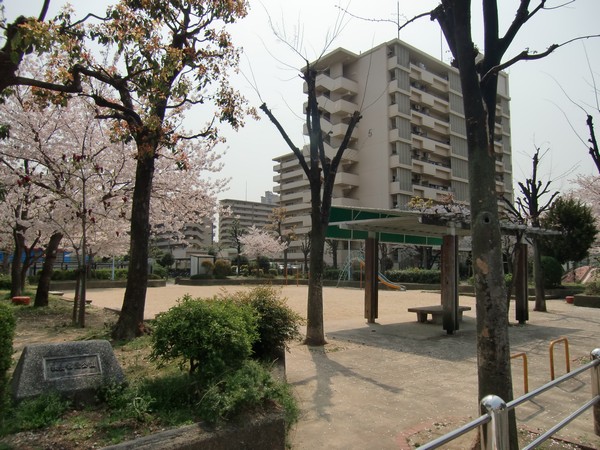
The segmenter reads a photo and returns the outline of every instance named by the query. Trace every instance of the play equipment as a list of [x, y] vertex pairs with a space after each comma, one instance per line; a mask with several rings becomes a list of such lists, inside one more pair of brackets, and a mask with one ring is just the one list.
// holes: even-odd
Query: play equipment
[[[365, 266], [364, 258], [362, 253], [353, 252], [347, 259], [338, 279], [338, 287], [341, 280], [346, 279], [351, 280], [351, 273], [352, 263], [357, 260], [360, 264], [361, 272], [361, 282], [362, 280], [362, 271]], [[386, 277], [382, 272], [378, 272], [378, 281], [385, 286], [389, 288], [402, 291], [406, 291], [406, 287], [401, 284], [393, 282]]]

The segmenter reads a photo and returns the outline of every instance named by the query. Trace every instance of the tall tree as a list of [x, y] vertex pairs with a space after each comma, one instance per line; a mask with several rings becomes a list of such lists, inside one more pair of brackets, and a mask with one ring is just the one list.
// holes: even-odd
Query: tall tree
[[572, 261], [577, 262], [588, 256], [589, 250], [592, 246], [599, 231], [596, 225], [596, 219], [592, 212], [592, 208], [581, 201], [570, 196], [558, 198], [548, 210], [541, 220], [544, 227], [557, 229], [563, 231], [561, 235], [545, 237], [542, 242], [542, 251], [546, 255], [555, 257], [562, 265]]
[[241, 239], [247, 231], [247, 230], [242, 227], [238, 219], [237, 218], [233, 220], [232, 225], [230, 229], [230, 237], [233, 243], [237, 253], [236, 258], [237, 274], [240, 275], [241, 259], [243, 243]]
[[[552, 193], [549, 188], [551, 184], [550, 180], [543, 182], [538, 179], [538, 172], [540, 161], [543, 156], [540, 156], [540, 148], [536, 148], [532, 160], [532, 172], [531, 177], [526, 179], [525, 182], [517, 182], [522, 195], [516, 198], [516, 206], [514, 207], [508, 202], [509, 209], [518, 221], [536, 228], [540, 228], [540, 218], [551, 206], [556, 197], [559, 195], [558, 190]], [[533, 265], [535, 285], [535, 310], [544, 312], [547, 310], [545, 301], [544, 278], [539, 245], [539, 240], [534, 234], [531, 239], [533, 250]], [[545, 195], [550, 195], [549, 199], [543, 200]]]
[[[476, 296], [478, 372], [479, 398], [492, 393], [509, 402], [513, 397], [508, 330], [508, 310], [505, 295], [498, 204], [495, 183], [495, 167], [494, 136], [498, 73], [520, 61], [534, 60], [544, 58], [565, 43], [552, 45], [544, 51], [524, 50], [513, 57], [505, 59], [506, 54], [514, 40], [529, 20], [545, 9], [546, 0], [539, 0], [532, 6], [530, 0], [520, 0], [514, 18], [502, 35], [498, 12], [499, 2], [495, 0], [482, 0], [483, 20], [483, 55], [475, 45], [472, 30], [471, 0], [441, 0], [439, 6], [418, 17], [427, 17], [438, 22], [454, 59], [453, 64], [459, 69], [464, 108], [468, 153], [473, 262]], [[510, 424], [510, 448], [517, 448], [516, 420], [512, 414]]]
[[360, 111], [356, 111], [349, 117], [345, 134], [341, 142], [328, 153], [324, 147], [326, 135], [321, 126], [322, 112], [317, 100], [317, 74], [327, 69], [320, 60], [341, 30], [341, 20], [338, 16], [330, 38], [317, 59], [313, 62], [309, 62], [308, 58], [302, 54], [297, 45], [292, 44], [285, 34], [274, 30], [277, 36], [290, 47], [293, 52], [302, 59], [305, 64], [300, 75], [306, 84], [305, 89], [307, 96], [305, 115], [305, 122], [310, 144], [304, 149], [296, 146], [284, 128], [264, 102], [260, 108], [275, 126], [290, 149], [294, 154], [308, 180], [311, 198], [310, 212], [311, 222], [310, 269], [308, 286], [307, 323], [305, 343], [311, 345], [322, 345], [326, 344], [323, 319], [323, 281], [326, 232], [328, 224], [336, 175], [343, 155], [348, 147], [354, 130], [361, 118]]
[[[236, 128], [241, 126], [244, 113], [244, 100], [228, 85], [228, 74], [237, 68], [238, 53], [223, 27], [245, 16], [247, 4], [245, 0], [196, 0], [184, 2], [121, 0], [107, 9], [106, 17], [87, 27], [87, 35], [102, 47], [112, 64], [96, 62], [90, 52], [83, 51], [81, 63], [73, 67], [64, 75], [74, 79], [78, 77], [89, 79], [92, 86], [103, 85], [105, 90], [93, 89], [89, 95], [100, 109], [98, 117], [114, 120], [115, 128], [125, 140], [131, 138], [136, 145], [136, 171], [131, 213], [129, 274], [122, 309], [112, 337], [119, 339], [130, 339], [142, 332], [146, 294], [148, 247], [150, 232], [150, 205], [156, 160], [176, 148], [179, 142], [187, 138], [197, 138], [219, 141], [215, 121], [225, 122]], [[180, 130], [182, 113], [192, 105], [214, 104], [213, 117], [204, 130], [193, 135], [187, 135]], [[66, 13], [62, 19], [68, 29], [73, 28], [77, 23]]]
[[[111, 139], [110, 130], [95, 118], [95, 108], [92, 102], [81, 98], [71, 100], [67, 106], [48, 104], [37, 97], [35, 89], [28, 87], [16, 87], [11, 95], [0, 108], [0, 117], [10, 128], [10, 136], [0, 143], [0, 164], [10, 173], [30, 185], [34, 185], [41, 191], [40, 198], [47, 206], [43, 220], [48, 238], [46, 257], [34, 306], [46, 306], [53, 258], [62, 237], [66, 236], [77, 253], [84, 252], [78, 264], [83, 268], [86, 253], [96, 253], [101, 249], [117, 249], [116, 245], [126, 239], [126, 234], [120, 232], [127, 224], [124, 208], [128, 206], [127, 202], [133, 182], [133, 162], [127, 156], [132, 150], [122, 143]], [[80, 313], [74, 315], [80, 325], [84, 325], [85, 291], [77, 293], [82, 304], [75, 304]], [[34, 75], [42, 71], [43, 65], [36, 61], [26, 61], [21, 67]], [[30, 173], [23, 172], [22, 168], [31, 167]], [[81, 270], [79, 275], [82, 279], [87, 271]], [[17, 165], [12, 161], [23, 161]], [[85, 288], [83, 280], [79, 285]]]

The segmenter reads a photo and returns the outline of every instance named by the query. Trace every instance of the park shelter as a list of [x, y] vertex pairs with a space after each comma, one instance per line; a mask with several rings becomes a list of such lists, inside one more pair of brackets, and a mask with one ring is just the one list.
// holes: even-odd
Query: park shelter
[[[347, 207], [332, 207], [327, 235], [330, 239], [365, 240], [365, 317], [369, 323], [374, 323], [378, 315], [378, 264], [377, 251], [379, 242], [416, 245], [441, 246], [441, 290], [442, 322], [443, 328], [449, 335], [459, 329], [458, 260], [458, 238], [470, 235], [470, 218], [464, 207], [457, 205], [438, 205], [423, 211], [413, 211]], [[515, 277], [516, 318], [521, 324], [528, 320], [526, 261], [527, 255], [526, 244], [518, 242], [519, 249], [517, 263], [517, 273]], [[525, 231], [525, 226], [508, 224], [502, 228], [504, 234], [513, 234], [518, 230]]]

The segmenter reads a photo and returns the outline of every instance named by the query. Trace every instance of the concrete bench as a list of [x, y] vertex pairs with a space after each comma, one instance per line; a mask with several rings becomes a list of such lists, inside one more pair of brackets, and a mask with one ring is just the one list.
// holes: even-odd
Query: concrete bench
[[[431, 314], [433, 323], [442, 324], [443, 320], [443, 310], [442, 305], [434, 305], [432, 306], [427, 306], [408, 308], [408, 312], [414, 312], [417, 314], [417, 318], [418, 322], [422, 323], [426, 323], [428, 315]], [[471, 307], [467, 306], [458, 306], [458, 320], [462, 321], [463, 316], [463, 312], [471, 310]]]

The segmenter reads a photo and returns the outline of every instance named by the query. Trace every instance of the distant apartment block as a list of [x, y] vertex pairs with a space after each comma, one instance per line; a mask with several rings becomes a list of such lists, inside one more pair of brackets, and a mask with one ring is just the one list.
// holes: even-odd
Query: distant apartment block
[[[321, 124], [325, 137], [325, 152], [332, 158], [345, 135], [347, 122], [354, 111], [360, 110], [362, 116], [339, 167], [333, 194], [333, 205], [390, 209], [404, 208], [411, 198], [416, 196], [442, 202], [451, 194], [455, 201], [469, 202], [467, 139], [459, 73], [457, 69], [396, 39], [358, 55], [340, 48], [324, 56], [315, 66], [320, 72], [317, 78], [318, 103], [322, 109]], [[290, 217], [286, 225], [295, 227], [298, 235], [310, 231], [310, 193], [307, 179], [293, 152], [274, 158], [275, 192], [279, 194], [281, 206], [286, 208]], [[494, 131], [494, 147], [496, 159], [496, 191], [512, 199], [512, 178], [509, 86], [507, 73], [499, 73], [496, 120]], [[300, 255], [297, 242], [291, 244], [290, 257], [299, 259]], [[302, 150], [308, 156], [308, 146]]]
[[240, 200], [229, 199], [221, 200], [220, 204], [222, 212], [219, 215], [219, 244], [222, 256], [231, 258], [237, 255], [232, 237], [232, 230], [236, 220], [240, 228], [247, 229], [254, 225], [258, 228], [262, 228], [266, 225], [271, 223], [270, 215], [272, 215], [273, 209], [279, 206], [279, 196], [271, 192], [267, 192], [261, 198], [261, 202], [255, 202]]
[[186, 224], [181, 231], [183, 236], [167, 233], [159, 233], [157, 237], [153, 240], [153, 245], [165, 253], [171, 253], [176, 261], [174, 267], [178, 269], [190, 269], [190, 259], [191, 255], [201, 253], [207, 253], [213, 246], [215, 238], [214, 233], [214, 225], [212, 221], [207, 221], [199, 224]]

